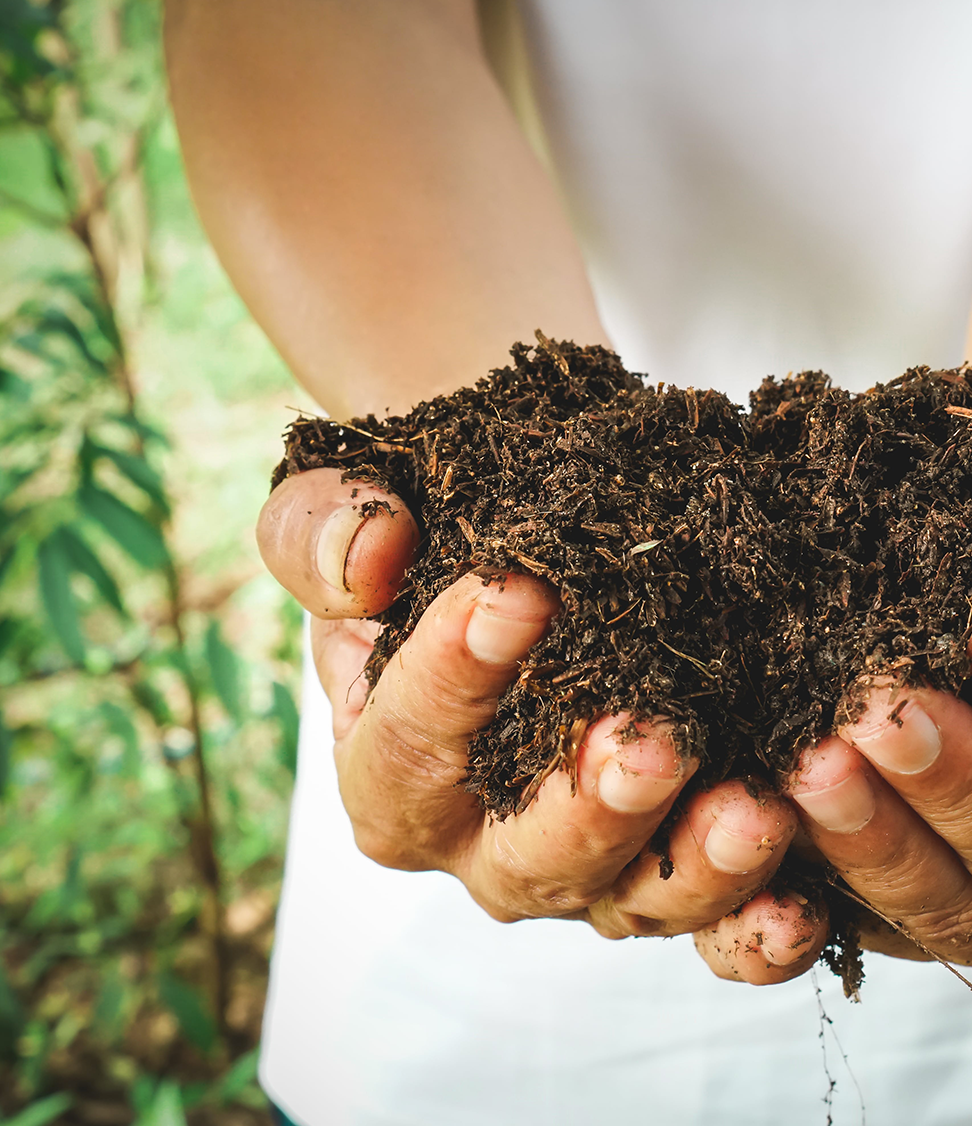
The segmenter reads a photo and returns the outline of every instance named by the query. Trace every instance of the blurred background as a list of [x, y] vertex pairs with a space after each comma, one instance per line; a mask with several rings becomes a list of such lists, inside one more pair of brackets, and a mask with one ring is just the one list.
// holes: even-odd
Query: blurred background
[[193, 215], [165, 91], [156, 0], [0, 0], [0, 1121], [18, 1126], [73, 1123], [95, 1126], [266, 1123], [270, 1119], [255, 1081], [258, 1042], [296, 751], [300, 612], [261, 570], [251, 532], [293, 407], [309, 406], [228, 285]]

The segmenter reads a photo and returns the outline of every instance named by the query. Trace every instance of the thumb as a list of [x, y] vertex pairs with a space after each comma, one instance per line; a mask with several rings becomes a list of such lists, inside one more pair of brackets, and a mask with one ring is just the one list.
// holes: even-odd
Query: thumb
[[272, 493], [262, 509], [257, 526], [257, 542], [262, 557], [272, 575], [313, 615], [320, 618], [354, 618], [374, 616], [392, 603], [406, 568], [413, 562], [420, 538], [415, 520], [400, 499], [373, 486], [351, 480], [343, 482], [341, 469], [314, 469], [284, 480]]

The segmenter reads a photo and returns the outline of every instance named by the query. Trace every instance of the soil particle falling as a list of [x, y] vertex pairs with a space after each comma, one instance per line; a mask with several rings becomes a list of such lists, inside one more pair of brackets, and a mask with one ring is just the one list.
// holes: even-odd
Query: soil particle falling
[[968, 677], [972, 579], [972, 389], [967, 372], [917, 369], [859, 396], [835, 389], [821, 372], [763, 381], [746, 414], [719, 392], [647, 386], [604, 348], [551, 342], [538, 333], [539, 346], [514, 345], [512, 366], [494, 371], [472, 388], [420, 404], [405, 418], [295, 421], [273, 480], [323, 465], [394, 490], [410, 505], [424, 532], [423, 548], [396, 603], [378, 619], [385, 626], [366, 672], [372, 684], [434, 598], [461, 575], [479, 567], [485, 579], [507, 570], [536, 574], [559, 588], [564, 608], [548, 636], [531, 651], [490, 726], [470, 746], [468, 786], [499, 819], [524, 807], [551, 769], [569, 765], [587, 721], [603, 712], [672, 716], [682, 748], [703, 759], [692, 787], [706, 787], [727, 776], [761, 778], [778, 785], [801, 745], [830, 731], [860, 677], [892, 673], [957, 694]]

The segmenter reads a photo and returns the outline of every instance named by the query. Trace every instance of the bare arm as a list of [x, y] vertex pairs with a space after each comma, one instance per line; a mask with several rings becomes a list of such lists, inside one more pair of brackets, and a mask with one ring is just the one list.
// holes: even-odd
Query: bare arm
[[521, 134], [480, 50], [474, 3], [464, 0], [170, 0], [166, 32], [171, 88], [193, 195], [213, 243], [243, 298], [304, 385], [335, 416], [406, 409], [420, 398], [457, 388], [504, 363], [512, 341], [532, 339], [534, 328], [583, 343], [606, 342], [575, 242], [555, 190]]

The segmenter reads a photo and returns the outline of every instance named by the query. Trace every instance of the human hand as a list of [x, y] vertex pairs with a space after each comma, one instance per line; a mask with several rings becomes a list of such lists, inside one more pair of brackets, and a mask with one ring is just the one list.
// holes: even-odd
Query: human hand
[[788, 786], [811, 840], [849, 886], [886, 920], [861, 912], [862, 946], [900, 957], [922, 959], [935, 955], [952, 963], [972, 963], [972, 707], [951, 696], [922, 687], [908, 687], [887, 676], [864, 686], [867, 708], [855, 722], [842, 722], [836, 733], [803, 753]]
[[641, 724], [636, 741], [615, 738], [629, 716], [602, 717], [589, 727], [576, 754], [576, 795], [565, 771], [551, 773], [526, 811], [501, 823], [488, 819], [476, 799], [462, 790], [468, 742], [494, 715], [498, 699], [517, 674], [517, 666], [560, 609], [554, 590], [528, 575], [509, 575], [501, 586], [467, 574], [436, 599], [369, 694], [362, 674], [378, 628], [363, 619], [389, 606], [419, 543], [415, 522], [399, 499], [357, 482], [342, 483], [340, 470], [318, 469], [287, 479], [276, 489], [262, 511], [257, 536], [270, 572], [311, 612], [315, 667], [333, 704], [339, 784], [359, 848], [381, 865], [408, 870], [437, 869], [455, 874], [489, 915], [502, 921], [555, 916], [585, 920], [608, 938], [695, 932], [702, 956], [717, 974], [761, 984], [783, 980], [805, 971], [816, 959], [826, 937], [827, 920], [799, 899], [762, 893], [797, 828], [791, 804], [770, 793], [755, 795], [741, 782], [729, 781], [691, 797], [667, 842], [675, 872], [666, 881], [648, 844], [698, 763], [679, 759], [667, 722]]

